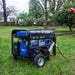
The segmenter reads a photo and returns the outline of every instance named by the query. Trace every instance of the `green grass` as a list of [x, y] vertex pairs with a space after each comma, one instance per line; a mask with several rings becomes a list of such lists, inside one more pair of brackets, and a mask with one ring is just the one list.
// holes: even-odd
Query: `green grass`
[[[0, 75], [75, 75], [75, 60], [67, 60], [62, 57], [57, 50], [57, 55], [55, 56], [51, 56], [49, 61], [47, 61], [44, 67], [40, 68], [36, 68], [33, 63], [33, 61], [29, 61], [28, 59], [24, 58], [20, 59], [16, 61], [14, 60], [12, 55], [11, 52], [11, 33], [13, 29], [43, 29], [43, 27], [0, 27]], [[60, 48], [60, 49], [65, 56], [69, 58], [75, 58], [75, 37], [72, 36], [74, 35], [65, 35], [61, 36], [58, 36], [57, 39], [57, 43]], [[59, 27], [61, 28], [56, 29], [59, 30], [63, 30], [63, 28]], [[68, 31], [68, 28], [67, 29]]]

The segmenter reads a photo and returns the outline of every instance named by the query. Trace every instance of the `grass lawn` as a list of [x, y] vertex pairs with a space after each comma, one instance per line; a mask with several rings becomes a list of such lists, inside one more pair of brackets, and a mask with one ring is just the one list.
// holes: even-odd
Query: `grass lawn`
[[[62, 57], [57, 50], [57, 55], [55, 56], [51, 56], [49, 61], [47, 61], [44, 67], [38, 68], [35, 67], [32, 61], [30, 61], [25, 58], [20, 59], [16, 61], [14, 60], [12, 55], [11, 52], [11, 33], [13, 29], [41, 29], [39, 28], [43, 29], [43, 27], [0, 27], [0, 75], [75, 75], [75, 60], [67, 60]], [[60, 48], [60, 49], [65, 56], [69, 58], [75, 58], [75, 37], [72, 36], [74, 35], [65, 35], [61, 36], [58, 36], [57, 39], [57, 43]], [[64, 30], [63, 28], [58, 28], [57, 31], [60, 30]], [[67, 28], [64, 29], [67, 30], [69, 29]]]

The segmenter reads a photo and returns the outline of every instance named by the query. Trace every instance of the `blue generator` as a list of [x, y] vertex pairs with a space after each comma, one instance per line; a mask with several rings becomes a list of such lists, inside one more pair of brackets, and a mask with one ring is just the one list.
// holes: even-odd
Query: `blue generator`
[[42, 30], [22, 30], [24, 29], [20, 30], [16, 29], [18, 30], [13, 30], [12, 33], [12, 52], [14, 59], [16, 59], [17, 61], [18, 57], [26, 57], [31, 60], [33, 60], [35, 64], [37, 67], [41, 67], [44, 66], [44, 65], [47, 59], [48, 60], [49, 60], [49, 56], [56, 55], [56, 46], [52, 44], [54, 43], [51, 42], [52, 39], [55, 43], [56, 41], [56, 37], [53, 31], [51, 30], [44, 30], [46, 29]]

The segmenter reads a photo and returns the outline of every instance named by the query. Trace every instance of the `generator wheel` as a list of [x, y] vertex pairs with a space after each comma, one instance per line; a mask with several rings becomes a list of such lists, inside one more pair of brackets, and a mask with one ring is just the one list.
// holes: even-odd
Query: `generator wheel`
[[46, 59], [44, 55], [43, 54], [39, 54], [37, 55], [36, 55], [34, 59], [34, 64], [35, 62], [36, 67], [43, 67], [45, 64]]

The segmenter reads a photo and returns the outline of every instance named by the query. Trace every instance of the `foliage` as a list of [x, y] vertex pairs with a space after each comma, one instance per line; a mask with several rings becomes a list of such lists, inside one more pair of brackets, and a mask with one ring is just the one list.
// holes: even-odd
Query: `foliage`
[[33, 25], [34, 20], [33, 17], [29, 14], [31, 13], [25, 13], [23, 12], [19, 14], [17, 18], [17, 20], [20, 19], [20, 22], [21, 26], [28, 26]]
[[56, 12], [53, 18], [55, 23], [55, 24], [60, 25], [64, 25], [62, 24], [68, 25], [71, 30], [73, 19], [74, 14], [71, 13], [67, 11], [63, 10], [61, 11]]
[[60, 11], [59, 11], [55, 13], [54, 18], [54, 22], [59, 25], [63, 25], [64, 24], [69, 25], [67, 24], [72, 23], [72, 20], [70, 20], [74, 18], [72, 18], [73, 16], [74, 15], [69, 12], [64, 10]]
[[40, 1], [36, 0], [30, 0], [29, 5], [29, 12], [32, 13], [32, 16], [37, 19], [37, 18], [41, 17], [44, 13], [41, 7], [40, 8], [40, 4], [38, 2]]
[[28, 17], [24, 19], [20, 22], [21, 26], [32, 26], [34, 23], [34, 19], [32, 17]]
[[20, 26], [40, 26], [44, 25], [44, 20], [45, 22], [44, 18], [41, 17], [41, 18], [36, 19], [32, 17], [28, 17], [24, 19], [23, 18], [20, 24], [22, 25]]
[[28, 17], [28, 13], [21, 12], [23, 13], [19, 13], [19, 16], [18, 14], [17, 19], [23, 19]]
[[[45, 1], [47, 1], [47, 11], [49, 16], [52, 16], [49, 14], [54, 14], [54, 13], [62, 8], [66, 5], [69, 5], [74, 4], [74, 0], [30, 0], [29, 9], [30, 11], [28, 12], [33, 12], [33, 14], [37, 14], [40, 15], [37, 13], [41, 13], [39, 14], [44, 15], [45, 11]], [[39, 10], [39, 11], [38, 12], [38, 10]]]
[[37, 18], [37, 19], [33, 17], [31, 11], [30, 13], [26, 13], [22, 12], [22, 14], [21, 12], [17, 18], [17, 20], [20, 19], [21, 20], [20, 24], [22, 25], [20, 26], [32, 26], [36, 25], [41, 26], [44, 24], [45, 19], [43, 17]]
[[[69, 26], [70, 31], [72, 31], [71, 28], [72, 28], [72, 24], [74, 19], [75, 14], [69, 12], [68, 9], [69, 8], [75, 8], [75, 5], [71, 4], [68, 5], [67, 3], [64, 7], [64, 9], [55, 13], [53, 17], [53, 19], [55, 23], [55, 24], [59, 25], [63, 25], [64, 24]], [[67, 10], [64, 10], [65, 9]]]
[[11, 12], [12, 13], [15, 15], [17, 15], [16, 11], [17, 12], [17, 10], [15, 8], [15, 6], [9, 6], [6, 8], [7, 14], [7, 18]]
[[65, 9], [71, 8], [75, 8], [75, 4], [68, 4], [70, 5], [66, 4], [64, 6]]
[[35, 22], [37, 26], [43, 26], [45, 21], [45, 20], [42, 16], [41, 18], [35, 19]]
[[59, 9], [63, 9], [63, 8], [66, 4], [70, 5], [68, 4], [74, 4], [74, 0], [30, 0], [29, 8], [29, 12], [32, 12], [34, 17], [37, 18], [42, 17], [40, 16], [45, 16], [45, 28], [47, 28], [47, 23], [48, 19], [52, 18], [52, 15], [54, 15], [56, 11], [61, 10]]

